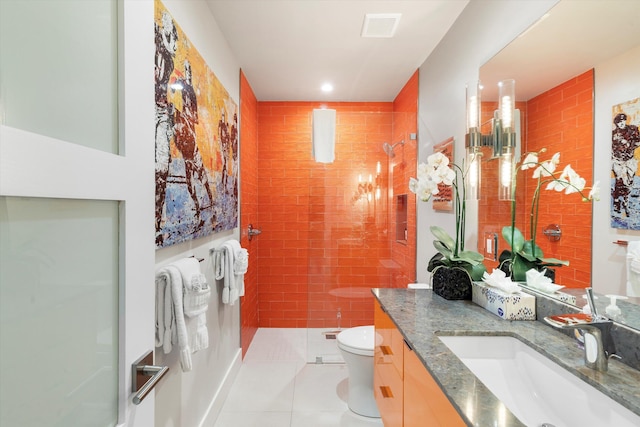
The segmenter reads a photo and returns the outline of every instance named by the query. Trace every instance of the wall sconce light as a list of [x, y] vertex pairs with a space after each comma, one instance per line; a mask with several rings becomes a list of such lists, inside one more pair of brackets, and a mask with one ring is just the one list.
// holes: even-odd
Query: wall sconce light
[[479, 199], [480, 195], [482, 146], [491, 146], [493, 150], [492, 159], [499, 159], [498, 196], [500, 200], [514, 200], [512, 181], [513, 171], [515, 162], [517, 133], [519, 118], [519, 111], [515, 109], [515, 80], [511, 79], [499, 82], [499, 104], [492, 120], [492, 127], [490, 135], [483, 135], [480, 130], [481, 104], [481, 93], [482, 87], [479, 81], [472, 84], [467, 84], [466, 93], [466, 147], [467, 161], [469, 165], [466, 191], [469, 198]]
[[377, 162], [376, 167], [375, 181], [372, 174], [369, 174], [368, 179], [363, 180], [362, 174], [358, 174], [358, 184], [357, 189], [351, 199], [355, 202], [361, 199], [365, 199], [369, 202], [374, 199], [379, 200], [381, 196], [380, 182], [381, 166], [380, 162]]

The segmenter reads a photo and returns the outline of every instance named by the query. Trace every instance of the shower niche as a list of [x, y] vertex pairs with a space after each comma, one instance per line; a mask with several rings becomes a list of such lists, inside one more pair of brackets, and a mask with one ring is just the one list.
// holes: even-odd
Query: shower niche
[[408, 232], [408, 216], [407, 212], [408, 206], [408, 198], [407, 194], [401, 194], [396, 196], [396, 219], [395, 234], [397, 243], [407, 244]]

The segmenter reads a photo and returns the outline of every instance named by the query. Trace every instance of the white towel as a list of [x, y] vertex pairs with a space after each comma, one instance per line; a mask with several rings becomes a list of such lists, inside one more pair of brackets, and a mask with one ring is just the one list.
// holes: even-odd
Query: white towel
[[640, 241], [628, 241], [626, 261], [627, 267], [627, 296], [640, 296]]
[[244, 276], [248, 267], [248, 252], [240, 246], [240, 243], [234, 239], [230, 239], [222, 244], [220, 248], [216, 249], [212, 254], [214, 267], [215, 277], [216, 280], [223, 280], [222, 302], [233, 306], [239, 297], [244, 295]]
[[187, 329], [189, 346], [192, 353], [208, 348], [208, 331], [206, 325], [206, 312], [208, 308], [208, 303], [210, 295], [210, 288], [207, 283], [205, 276], [201, 273], [199, 261], [193, 257], [181, 259], [172, 264], [175, 267], [180, 271], [183, 283], [183, 307]]
[[184, 289], [183, 303], [185, 316], [194, 317], [206, 312], [211, 291], [206, 281], [206, 277], [201, 272], [199, 262], [196, 258], [185, 258], [175, 262], [173, 265], [179, 269], [182, 277]]
[[312, 153], [316, 162], [325, 163], [332, 163], [335, 158], [335, 141], [336, 119], [336, 110], [330, 109], [313, 109], [313, 134]]
[[189, 346], [189, 338], [183, 310], [183, 283], [180, 271], [173, 264], [160, 269], [156, 274], [156, 310], [164, 308], [163, 313], [160, 315], [157, 310], [156, 329], [156, 346], [163, 346], [164, 353], [169, 353], [172, 349], [172, 344], [177, 344], [180, 351], [180, 359], [182, 370], [186, 372], [192, 370], [191, 355], [191, 350]]

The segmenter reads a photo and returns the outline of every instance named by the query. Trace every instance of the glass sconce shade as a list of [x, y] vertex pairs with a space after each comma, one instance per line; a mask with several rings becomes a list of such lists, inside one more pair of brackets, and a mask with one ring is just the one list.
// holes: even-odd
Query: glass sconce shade
[[468, 167], [467, 174], [467, 178], [465, 182], [466, 188], [466, 198], [469, 200], [479, 200], [481, 196], [480, 186], [481, 188], [481, 165], [482, 153], [479, 148], [467, 147], [467, 161]]
[[498, 109], [502, 127], [505, 132], [512, 132], [514, 128], [515, 106], [515, 80], [510, 79], [499, 82], [499, 104]]
[[509, 148], [504, 148], [502, 154], [499, 159], [499, 177], [498, 194], [499, 200], [507, 201], [514, 200], [515, 195], [513, 193], [513, 185], [512, 187], [514, 172], [514, 158], [512, 150]]
[[481, 89], [482, 87], [480, 81], [475, 81], [477, 82], [468, 83], [466, 87], [466, 124], [467, 134], [479, 131], [480, 127], [481, 107]]

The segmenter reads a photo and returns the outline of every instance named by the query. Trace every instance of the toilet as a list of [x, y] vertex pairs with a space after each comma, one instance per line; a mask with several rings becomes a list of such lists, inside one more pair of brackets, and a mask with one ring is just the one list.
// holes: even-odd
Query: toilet
[[337, 335], [337, 344], [347, 367], [349, 377], [348, 382], [349, 389], [348, 394], [348, 406], [351, 411], [362, 416], [379, 418], [380, 416], [375, 400], [373, 389], [374, 354], [375, 330], [373, 325], [355, 327], [344, 330]]

